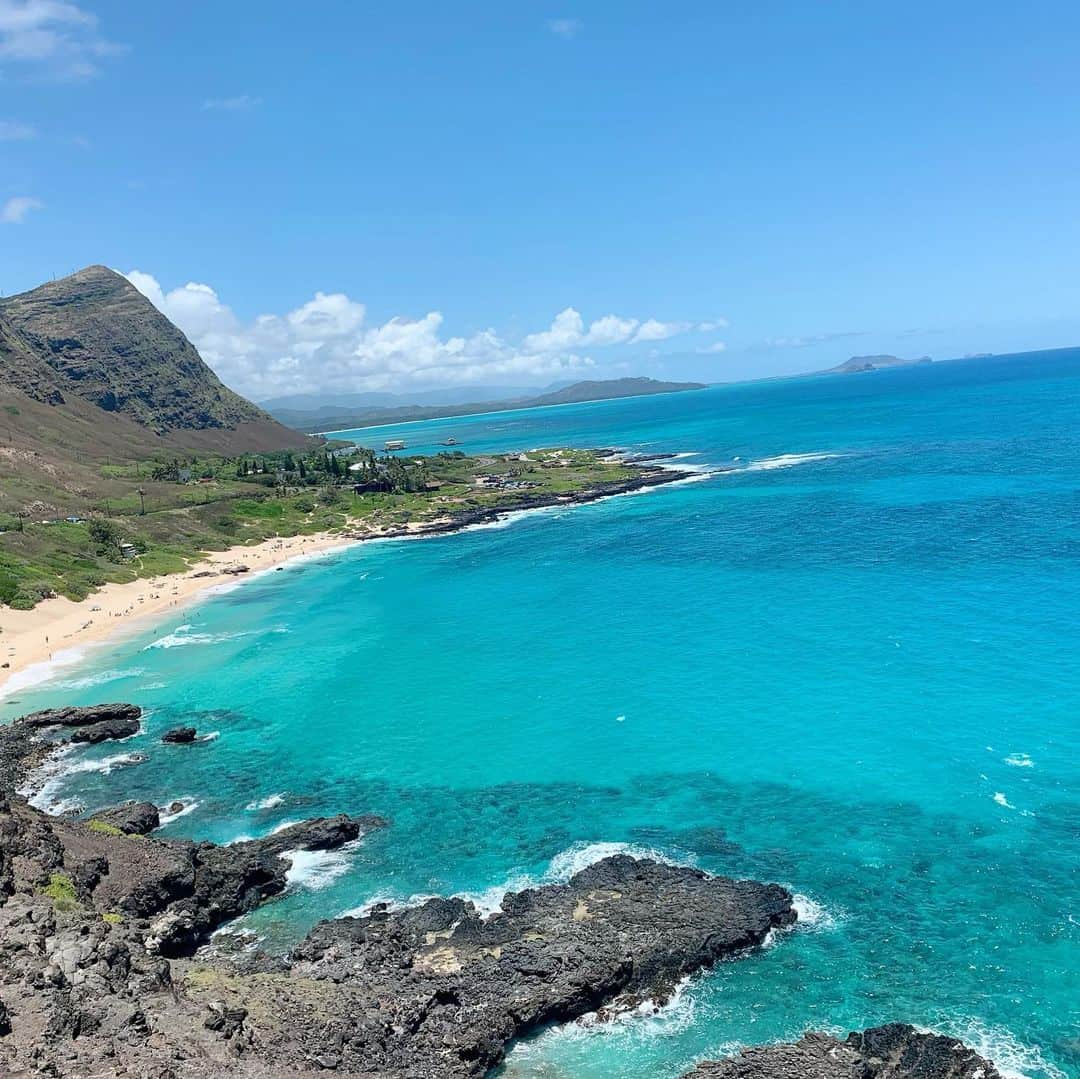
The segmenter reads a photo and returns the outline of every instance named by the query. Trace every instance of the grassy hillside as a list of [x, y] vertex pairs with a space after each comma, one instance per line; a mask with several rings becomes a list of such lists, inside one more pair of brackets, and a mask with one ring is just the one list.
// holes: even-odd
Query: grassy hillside
[[[287, 452], [231, 458], [217, 456], [101, 465], [101, 482], [113, 493], [96, 499], [72, 519], [0, 514], [0, 603], [25, 610], [54, 593], [81, 600], [104, 583], [183, 571], [204, 552], [267, 539], [363, 526], [368, 529], [400, 527], [404, 524], [623, 481], [633, 473], [623, 465], [586, 451], [554, 451], [472, 458], [456, 453], [424, 458], [378, 459], [370, 450], [336, 457], [322, 449], [302, 454]], [[349, 464], [362, 462], [361, 471], [349, 471]]]

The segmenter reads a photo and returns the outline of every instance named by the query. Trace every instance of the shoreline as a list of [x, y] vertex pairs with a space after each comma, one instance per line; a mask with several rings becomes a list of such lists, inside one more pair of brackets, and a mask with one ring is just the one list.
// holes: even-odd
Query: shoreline
[[222, 551], [210, 552], [183, 573], [144, 578], [122, 583], [108, 583], [80, 602], [59, 596], [44, 600], [30, 610], [0, 609], [0, 661], [10, 666], [0, 669], [0, 704], [12, 694], [47, 680], [58, 667], [71, 665], [83, 658], [85, 649], [123, 636], [160, 617], [180, 610], [212, 589], [302, 558], [329, 553], [352, 545], [352, 541], [329, 531], [308, 536], [278, 537], [248, 546], [240, 545]]
[[659, 486], [705, 478], [711, 473], [655, 466], [642, 468], [638, 475], [607, 488], [589, 489], [566, 495], [526, 499], [496, 507], [486, 507], [397, 527], [366, 527], [359, 521], [340, 531], [272, 538], [253, 545], [238, 545], [223, 551], [208, 552], [185, 572], [104, 585], [81, 602], [59, 596], [44, 600], [28, 611], [0, 607], [0, 664], [0, 705], [13, 694], [50, 680], [60, 667], [74, 665], [84, 658], [86, 649], [114, 641], [166, 615], [176, 613], [213, 590], [244, 581], [304, 559], [322, 556], [375, 540], [409, 539], [451, 534], [496, 522], [507, 516], [564, 506], [568, 507], [646, 491]]

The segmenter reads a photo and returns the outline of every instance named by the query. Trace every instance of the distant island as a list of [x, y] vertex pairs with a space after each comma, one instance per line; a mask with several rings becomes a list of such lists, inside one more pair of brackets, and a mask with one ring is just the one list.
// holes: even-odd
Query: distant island
[[826, 369], [818, 373], [827, 374], [843, 374], [860, 373], [889, 368], [929, 364], [933, 361], [928, 355], [912, 359], [907, 359], [891, 355], [877, 355], [853, 356], [846, 361], [834, 367]]
[[348, 408], [333, 406], [299, 409], [268, 402], [266, 407], [279, 422], [301, 431], [312, 432], [341, 431], [396, 423], [465, 416], [497, 411], [519, 410], [545, 406], [608, 400], [628, 397], [682, 392], [707, 388], [705, 384], [694, 382], [672, 382], [643, 377], [629, 377], [609, 380], [584, 381], [536, 395], [453, 403], [359, 406]]

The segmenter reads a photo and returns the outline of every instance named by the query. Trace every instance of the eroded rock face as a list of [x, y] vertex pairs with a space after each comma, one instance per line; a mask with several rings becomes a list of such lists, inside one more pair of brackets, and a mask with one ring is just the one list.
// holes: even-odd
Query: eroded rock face
[[909, 1025], [894, 1023], [850, 1034], [842, 1041], [822, 1033], [810, 1033], [794, 1043], [749, 1048], [727, 1060], [702, 1063], [684, 1079], [1002, 1079], [995, 1066], [955, 1039], [933, 1034], [921, 1033]]
[[112, 703], [83, 707], [69, 707], [45, 710], [29, 714], [16, 720], [16, 724], [27, 728], [68, 727], [82, 727], [110, 720], [138, 720], [142, 713], [141, 707], [126, 703]]
[[95, 812], [92, 819], [103, 822], [119, 829], [127, 835], [146, 835], [160, 826], [160, 817], [158, 808], [153, 803], [133, 801]]
[[141, 726], [139, 718], [113, 718], [82, 726], [77, 727], [70, 736], [69, 740], [73, 743], [97, 744], [104, 741], [125, 739], [139, 733]]

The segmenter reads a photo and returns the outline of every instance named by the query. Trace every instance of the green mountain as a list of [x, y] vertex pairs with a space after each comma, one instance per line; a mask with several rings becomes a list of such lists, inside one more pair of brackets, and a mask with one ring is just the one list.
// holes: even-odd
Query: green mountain
[[92, 416], [98, 431], [83, 453], [115, 441], [143, 443], [146, 449], [199, 449], [230, 453], [268, 450], [301, 445], [304, 439], [222, 384], [185, 336], [122, 276], [102, 266], [91, 266], [72, 275], [0, 301], [0, 397], [8, 412], [25, 404], [35, 426], [41, 414], [31, 403], [58, 410], [56, 420], [70, 413], [74, 422]]

